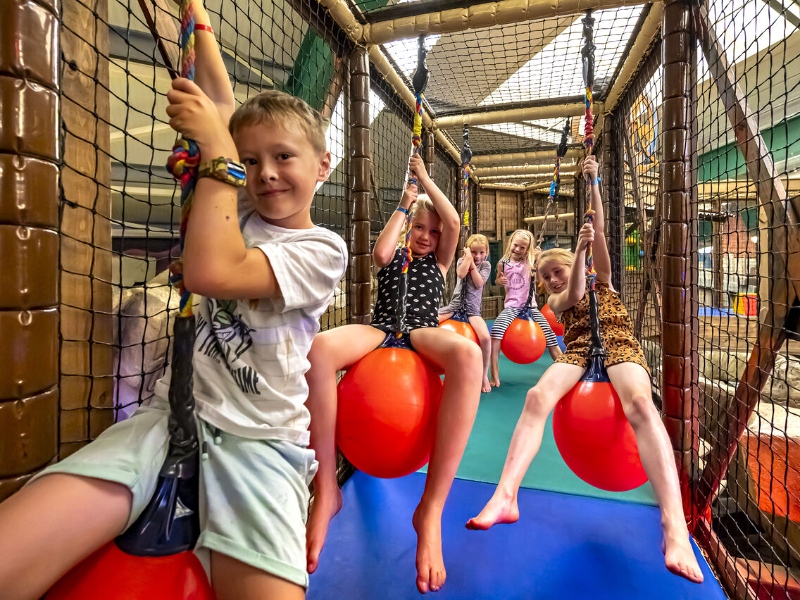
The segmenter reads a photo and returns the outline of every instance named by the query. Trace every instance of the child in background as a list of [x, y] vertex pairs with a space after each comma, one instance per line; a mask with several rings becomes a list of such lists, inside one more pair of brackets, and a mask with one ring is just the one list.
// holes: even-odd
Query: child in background
[[[416, 185], [410, 185], [375, 243], [372, 255], [378, 274], [378, 296], [371, 325], [352, 324], [325, 331], [315, 338], [310, 356], [308, 407], [311, 412], [311, 443], [320, 465], [315, 481], [315, 497], [308, 523], [308, 571], [316, 569], [330, 520], [340, 510], [342, 498], [336, 477], [337, 372], [351, 366], [380, 345], [388, 335], [395, 335], [397, 307], [405, 303], [406, 328], [412, 344], [421, 357], [442, 369], [445, 375], [438, 415], [438, 423], [423, 494], [412, 520], [418, 538], [416, 560], [418, 590], [422, 593], [439, 590], [444, 583], [446, 575], [442, 553], [441, 532], [442, 511], [470, 433], [480, 400], [481, 354], [475, 343], [451, 331], [438, 328], [437, 309], [444, 287], [444, 276], [453, 260], [460, 228], [459, 217], [452, 205], [427, 174], [424, 163], [417, 154], [410, 159], [410, 169], [429, 193], [429, 199], [421, 195], [416, 201]], [[397, 244], [411, 208], [410, 248], [413, 258], [408, 267], [408, 288], [405, 299], [400, 297], [400, 281], [406, 250]]]
[[[492, 346], [491, 359], [491, 386], [496, 387], [500, 385], [498, 363], [502, 340], [507, 329], [513, 321], [525, 308], [530, 291], [531, 279], [536, 256], [532, 234], [526, 230], [517, 230], [511, 235], [504, 255], [497, 266], [496, 284], [504, 286], [506, 291], [504, 309], [497, 317], [491, 329]], [[547, 349], [555, 360], [561, 353], [557, 339], [546, 319], [538, 309], [534, 295], [531, 299], [531, 311], [535, 321], [540, 325], [545, 336]]]
[[662, 546], [668, 570], [695, 583], [703, 582], [703, 576], [693, 552], [683, 512], [677, 469], [668, 435], [652, 399], [650, 373], [641, 347], [634, 336], [630, 320], [617, 292], [611, 286], [611, 262], [604, 236], [604, 215], [597, 179], [598, 163], [590, 156], [585, 159], [583, 171], [591, 185], [591, 207], [595, 212], [594, 222], [585, 224], [580, 232], [575, 255], [563, 249], [552, 249], [544, 252], [539, 259], [538, 274], [549, 295], [548, 303], [555, 314], [563, 319], [567, 349], [528, 392], [523, 411], [514, 432], [500, 481], [492, 497], [480, 514], [467, 523], [467, 528], [485, 530], [496, 524], [517, 522], [519, 515], [517, 495], [522, 479], [540, 447], [547, 418], [561, 398], [580, 380], [589, 364], [590, 337], [589, 300], [586, 291], [585, 261], [587, 245], [594, 242], [593, 250], [600, 330], [606, 353], [605, 365], [612, 384], [619, 396], [625, 413], [635, 432], [641, 461], [659, 503], [664, 536]]
[[458, 281], [451, 302], [446, 306], [439, 309], [439, 324], [449, 319], [461, 308], [463, 291], [462, 286], [466, 281], [466, 310], [469, 322], [478, 337], [483, 358], [483, 371], [482, 392], [486, 393], [491, 391], [488, 374], [491, 351], [491, 341], [488, 328], [481, 315], [482, 294], [484, 286], [490, 275], [491, 269], [488, 238], [481, 234], [473, 234], [468, 239], [463, 255], [457, 262], [456, 271]]

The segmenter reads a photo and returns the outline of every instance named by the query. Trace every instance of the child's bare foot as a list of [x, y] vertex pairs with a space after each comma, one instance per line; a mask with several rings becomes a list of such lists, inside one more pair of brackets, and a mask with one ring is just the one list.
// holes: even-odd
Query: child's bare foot
[[307, 573], [313, 573], [318, 565], [319, 556], [325, 541], [330, 520], [338, 513], [342, 506], [342, 498], [341, 491], [336, 485], [335, 490], [326, 493], [315, 489], [315, 496], [310, 508], [307, 526]]
[[519, 518], [519, 511], [516, 496], [510, 497], [501, 495], [496, 492], [478, 516], [471, 519], [465, 524], [466, 528], [472, 530], [487, 530], [494, 525], [499, 524], [507, 524], [516, 522]]
[[481, 392], [486, 393], [491, 392], [492, 385], [489, 380], [488, 377], [484, 376], [483, 378]]
[[412, 522], [418, 538], [416, 558], [417, 577], [416, 584], [420, 593], [435, 592], [439, 591], [445, 582], [446, 576], [441, 545], [441, 515], [434, 512], [426, 512], [421, 503], [414, 512]]
[[688, 534], [685, 530], [668, 534], [665, 527], [664, 537], [662, 541], [662, 551], [665, 556], [665, 563], [668, 570], [674, 574], [683, 577], [688, 580], [695, 583], [702, 583], [704, 579], [702, 572], [695, 557]]

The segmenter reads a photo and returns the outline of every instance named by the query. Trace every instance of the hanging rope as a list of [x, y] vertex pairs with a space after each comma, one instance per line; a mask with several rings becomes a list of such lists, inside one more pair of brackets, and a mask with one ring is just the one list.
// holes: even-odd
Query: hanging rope
[[[466, 243], [468, 228], [468, 210], [466, 209], [468, 196], [469, 176], [470, 170], [469, 166], [472, 156], [472, 151], [469, 142], [469, 132], [468, 125], [464, 124], [463, 143], [461, 154], [461, 163], [463, 171], [462, 190], [462, 205], [464, 216], [464, 220], [462, 226], [462, 230], [464, 234], [464, 243]], [[467, 284], [470, 276], [468, 272], [462, 281], [460, 311], [466, 312]]]
[[[562, 131], [562, 136], [556, 152], [556, 158], [553, 176], [553, 180], [550, 187], [549, 195], [545, 211], [543, 223], [537, 243], [537, 248], [541, 248], [544, 239], [548, 217], [555, 203], [554, 201], [558, 194], [560, 186], [560, 168], [561, 162], [565, 155], [567, 150], [567, 138], [571, 129], [571, 118], [568, 118]], [[557, 205], [556, 207], [556, 215], [557, 213]], [[556, 246], [557, 244], [557, 236], [556, 238]]]
[[[182, 256], [185, 243], [185, 236], [197, 178], [197, 170], [200, 160], [199, 149], [194, 141], [179, 137], [168, 160], [167, 168], [181, 183], [181, 220], [179, 234], [180, 251]], [[194, 7], [191, 0], [179, 1], [181, 29], [179, 39], [181, 54], [180, 72], [182, 77], [193, 80], [195, 69], [195, 37], [194, 33], [195, 25]], [[170, 267], [170, 282], [178, 288], [180, 298], [179, 313], [181, 317], [192, 317], [192, 295], [183, 282], [183, 265], [182, 258], [178, 258]]]
[[[591, 10], [587, 10], [586, 17], [582, 19], [584, 44], [582, 50], [583, 77], [585, 88], [585, 112], [584, 145], [586, 157], [592, 155], [594, 142], [593, 127], [593, 100], [592, 91], [594, 79], [595, 44], [593, 42], [593, 27], [595, 20], [591, 15]], [[590, 291], [594, 291], [595, 287], [596, 273], [594, 269], [591, 243], [587, 248], [587, 274]], [[589, 223], [593, 222], [594, 212], [591, 208], [591, 184], [587, 178], [586, 183], [586, 196], [588, 206], [585, 215]]]

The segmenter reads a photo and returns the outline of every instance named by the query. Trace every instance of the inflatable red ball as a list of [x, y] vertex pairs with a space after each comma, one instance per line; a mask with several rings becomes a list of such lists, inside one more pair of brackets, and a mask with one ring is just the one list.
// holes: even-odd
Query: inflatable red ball
[[470, 323], [451, 318], [443, 322], [438, 326], [441, 328], [450, 330], [474, 342], [480, 346], [480, 343], [478, 337]]
[[214, 600], [216, 596], [211, 587], [204, 569], [195, 554], [190, 551], [162, 557], [144, 557], [130, 555], [124, 552], [112, 541], [81, 562], [52, 587], [46, 596], [46, 600], [103, 600], [123, 597], [130, 600]]
[[558, 322], [554, 313], [550, 307], [546, 303], [541, 310], [542, 315], [545, 317], [554, 333], [558, 336], [563, 336], [564, 332], [564, 326], [562, 323]]
[[508, 359], [518, 364], [529, 364], [535, 362], [544, 354], [546, 347], [546, 341], [541, 327], [532, 319], [516, 317], [506, 331], [501, 343], [501, 350]]
[[401, 348], [378, 348], [350, 368], [338, 385], [337, 443], [344, 454], [355, 467], [375, 477], [388, 478], [401, 477], [416, 471], [428, 462], [434, 438], [442, 383], [436, 372], [414, 351]]
[[557, 446], [565, 462], [576, 475], [592, 486], [609, 491], [626, 491], [640, 486], [648, 480], [642, 466], [633, 429], [624, 414], [619, 397], [609, 381], [580, 381], [556, 406], [553, 415], [553, 432]]

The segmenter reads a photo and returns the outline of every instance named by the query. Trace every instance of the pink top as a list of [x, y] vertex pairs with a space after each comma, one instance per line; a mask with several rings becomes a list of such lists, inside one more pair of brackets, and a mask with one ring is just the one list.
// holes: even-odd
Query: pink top
[[[513, 260], [503, 264], [503, 272], [507, 279], [505, 286], [506, 293], [504, 307], [507, 308], [521, 308], [525, 306], [530, 289], [531, 267], [526, 261], [516, 262]], [[532, 307], [536, 306], [535, 296], [532, 300]]]

